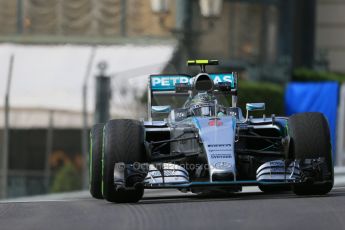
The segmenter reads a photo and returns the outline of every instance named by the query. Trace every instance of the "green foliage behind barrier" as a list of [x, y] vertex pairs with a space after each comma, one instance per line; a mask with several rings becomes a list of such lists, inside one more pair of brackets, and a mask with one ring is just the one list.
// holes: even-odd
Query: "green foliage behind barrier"
[[293, 71], [292, 81], [300, 81], [304, 82], [309, 81], [336, 81], [340, 83], [345, 83], [345, 75], [336, 73], [320, 71], [315, 71], [303, 68], [300, 68]]
[[72, 163], [68, 162], [58, 171], [55, 177], [51, 190], [51, 192], [55, 193], [60, 192], [65, 192], [69, 191], [80, 190], [82, 187], [82, 179], [81, 175]]
[[[255, 103], [262, 102], [266, 102], [266, 111], [263, 112], [268, 116], [272, 114], [279, 115], [284, 115], [284, 87], [280, 85], [276, 84], [269, 83], [255, 82], [240, 81], [239, 83], [238, 100], [239, 108], [240, 106], [245, 114], [245, 104], [249, 102]], [[258, 115], [258, 111], [257, 113], [253, 114], [254, 116]], [[262, 114], [262, 112], [259, 113]]]

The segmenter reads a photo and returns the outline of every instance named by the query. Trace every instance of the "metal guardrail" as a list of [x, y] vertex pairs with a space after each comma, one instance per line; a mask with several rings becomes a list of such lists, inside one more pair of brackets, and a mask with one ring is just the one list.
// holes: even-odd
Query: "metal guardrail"
[[345, 153], [345, 83], [341, 84], [340, 92], [338, 112], [337, 129], [337, 139], [336, 160], [335, 164], [340, 167], [344, 167]]
[[335, 182], [335, 186], [345, 186], [345, 167], [336, 167], [334, 168]]
[[334, 170], [335, 175], [338, 176], [345, 176], [345, 167], [335, 167]]

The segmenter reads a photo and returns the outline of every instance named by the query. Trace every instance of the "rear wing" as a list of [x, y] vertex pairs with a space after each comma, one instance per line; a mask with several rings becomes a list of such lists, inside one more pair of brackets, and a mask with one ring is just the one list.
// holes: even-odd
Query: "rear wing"
[[[189, 96], [189, 92], [176, 92], [176, 85], [181, 83], [185, 84], [192, 85], [192, 81], [193, 77], [189, 75], [183, 74], [163, 74], [159, 75], [150, 75], [149, 79], [148, 90], [148, 117], [151, 122], [153, 113], [163, 113], [159, 111], [166, 111], [167, 113], [170, 111], [171, 107], [170, 105], [157, 105], [153, 106], [153, 101], [157, 96], [161, 95], [168, 96], [168, 95], [181, 97], [182, 98], [184, 97], [186, 102]], [[237, 73], [234, 72], [230, 73], [211, 73], [207, 74], [213, 79], [215, 85], [226, 84], [230, 86], [232, 97], [232, 106], [236, 108], [237, 98]]]
[[[184, 75], [180, 74], [182, 75], [151, 75], [150, 77], [149, 86], [151, 91], [154, 92], [158, 92], [171, 91], [175, 92], [176, 88], [176, 84], [182, 83], [186, 84], [187, 82], [190, 86], [192, 83], [192, 76], [188, 75]], [[237, 90], [237, 74], [235, 73], [211, 73], [209, 75], [216, 85], [220, 83], [230, 83], [231, 89]]]

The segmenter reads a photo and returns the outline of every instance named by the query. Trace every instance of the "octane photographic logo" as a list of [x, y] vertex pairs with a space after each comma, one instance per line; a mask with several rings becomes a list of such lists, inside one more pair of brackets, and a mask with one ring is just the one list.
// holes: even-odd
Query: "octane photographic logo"
[[[175, 90], [175, 84], [180, 83], [187, 83], [192, 84], [192, 78], [187, 76], [181, 75], [173, 75], [169, 76], [165, 75], [158, 75], [156, 76], [152, 76], [151, 79], [151, 86], [152, 90], [158, 90], [156, 91], [165, 90]], [[220, 82], [228, 82], [232, 83], [232, 88], [234, 83], [234, 78], [233, 74], [210, 74], [210, 76], [213, 80], [216, 85]]]
[[[181, 167], [188, 171], [199, 169], [209, 170], [209, 165], [207, 164], [195, 163], [197, 164], [191, 163], [183, 163], [181, 164], [155, 164], [155, 168], [158, 170], [178, 170], [180, 166]], [[146, 171], [149, 169], [150, 164], [146, 163], [135, 162], [132, 164], [116, 163], [114, 167], [119, 170], [123, 170], [127, 168], [130, 168], [135, 170]]]

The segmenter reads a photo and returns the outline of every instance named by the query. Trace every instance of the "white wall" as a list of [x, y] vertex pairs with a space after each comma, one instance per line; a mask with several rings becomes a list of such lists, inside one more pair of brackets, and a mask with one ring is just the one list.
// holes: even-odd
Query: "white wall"
[[[21, 108], [34, 108], [57, 109], [76, 111], [81, 111], [82, 107], [82, 86], [87, 64], [91, 53], [92, 47], [88, 46], [74, 46], [70, 45], [52, 46], [43, 46], [0, 44], [0, 107], [4, 106], [4, 99], [8, 68], [9, 59], [11, 54], [15, 54], [15, 61], [10, 102], [12, 107]], [[91, 73], [89, 84], [89, 93], [88, 108], [90, 112], [94, 110], [94, 98], [95, 76], [99, 71], [96, 65], [101, 61], [106, 60], [109, 65], [107, 73], [111, 74], [116, 73], [127, 72], [116, 76], [112, 80], [112, 86], [113, 92], [111, 105], [112, 114], [116, 114], [120, 116], [125, 116], [129, 113], [135, 112], [137, 108], [134, 95], [141, 96], [145, 90], [149, 74], [160, 73], [173, 54], [174, 45], [143, 46], [127, 45], [124, 46], [107, 46], [97, 47], [95, 57], [95, 61]], [[127, 90], [126, 94], [120, 93]]]

